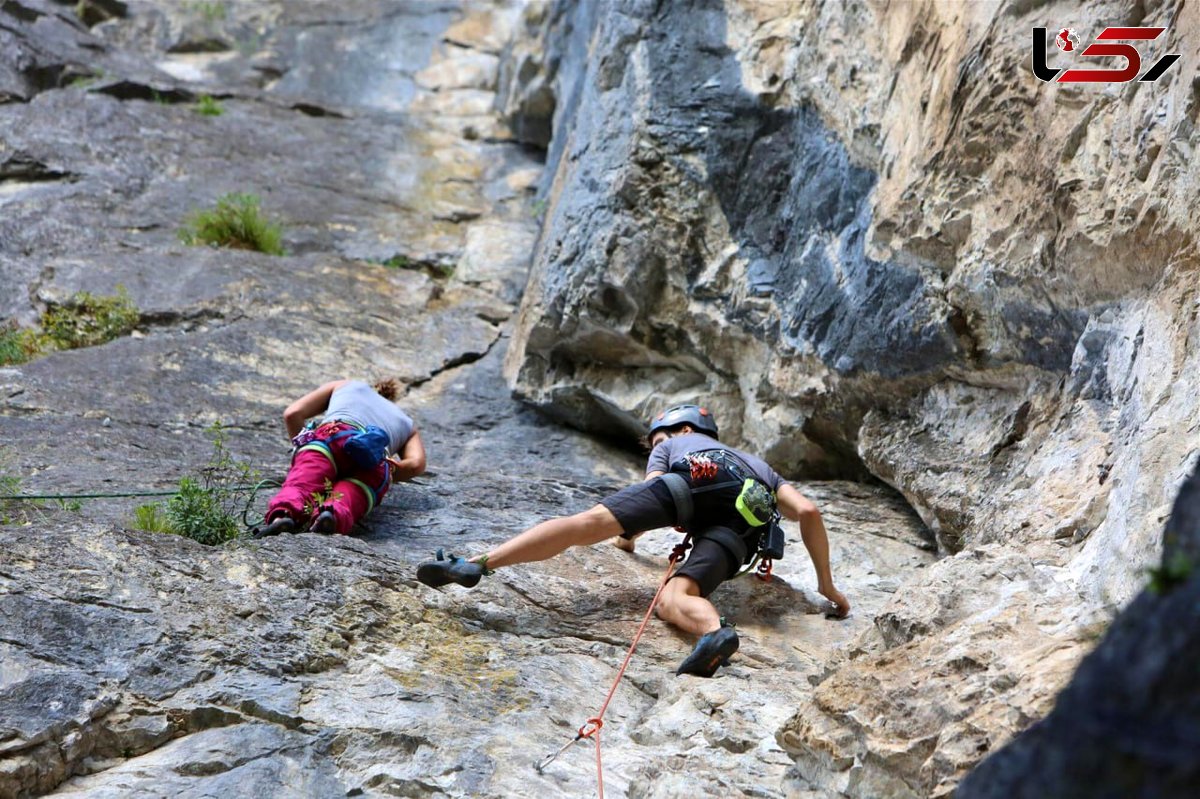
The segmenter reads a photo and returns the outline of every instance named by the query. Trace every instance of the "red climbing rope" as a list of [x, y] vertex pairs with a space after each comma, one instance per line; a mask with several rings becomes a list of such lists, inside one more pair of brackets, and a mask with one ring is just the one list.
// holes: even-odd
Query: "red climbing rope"
[[603, 724], [603, 717], [633, 656], [635, 650], [677, 562], [683, 557], [690, 545], [690, 533], [681, 543], [675, 546], [670, 556], [667, 569], [660, 582], [655, 595], [634, 637], [624, 660], [605, 699], [595, 717], [589, 718], [579, 730], [575, 738], [547, 759], [534, 765], [539, 773], [572, 744], [584, 738], [591, 738], [595, 743], [598, 786], [600, 799], [604, 796], [600, 738], [599, 734]]

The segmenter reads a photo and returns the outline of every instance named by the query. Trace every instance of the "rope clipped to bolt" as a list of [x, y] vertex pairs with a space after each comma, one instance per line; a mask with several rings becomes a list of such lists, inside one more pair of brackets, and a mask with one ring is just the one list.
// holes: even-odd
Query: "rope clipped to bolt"
[[683, 557], [690, 545], [690, 534], [686, 534], [682, 542], [675, 546], [669, 558], [667, 569], [659, 583], [658, 588], [638, 629], [608, 693], [595, 717], [589, 718], [580, 728], [574, 738], [548, 757], [534, 764], [535, 769], [540, 775], [560, 755], [574, 744], [585, 738], [592, 739], [595, 743], [597, 778], [600, 799], [604, 796], [600, 733], [603, 723], [603, 717], [629, 664], [664, 589], [676, 565]]

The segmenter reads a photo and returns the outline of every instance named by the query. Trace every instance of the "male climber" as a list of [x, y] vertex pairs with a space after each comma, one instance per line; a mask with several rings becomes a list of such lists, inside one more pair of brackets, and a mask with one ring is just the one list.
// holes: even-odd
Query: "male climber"
[[716, 421], [709, 411], [696, 405], [677, 405], [657, 415], [646, 437], [651, 448], [644, 481], [621, 490], [580, 514], [547, 520], [506, 541], [487, 554], [467, 560], [454, 557], [421, 563], [416, 574], [420, 581], [436, 588], [452, 582], [468, 588], [475, 586], [482, 576], [499, 567], [548, 559], [572, 546], [591, 545], [618, 535], [614, 543], [632, 553], [636, 536], [648, 530], [677, 524], [692, 534], [693, 546], [686, 561], [671, 577], [655, 610], [659, 617], [680, 629], [701, 636], [693, 651], [681, 664], [675, 673], [709, 677], [739, 648], [738, 636], [732, 627], [722, 627], [719, 613], [707, 598], [720, 583], [733, 577], [758, 549], [760, 536], [769, 528], [775, 511], [800, 524], [803, 541], [817, 572], [818, 591], [834, 604], [838, 617], [845, 617], [851, 606], [834, 584], [830, 571], [828, 538], [817, 507], [759, 458], [720, 443]]

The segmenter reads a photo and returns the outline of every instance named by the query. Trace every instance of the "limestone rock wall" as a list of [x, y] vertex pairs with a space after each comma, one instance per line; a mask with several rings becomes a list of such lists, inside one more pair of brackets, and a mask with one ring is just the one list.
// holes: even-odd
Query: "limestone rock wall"
[[986, 760], [961, 784], [956, 796], [965, 799], [976, 797], [1011, 797], [1124, 795], [1191, 796], [1200, 780], [1200, 769], [1193, 754], [1197, 737], [1198, 694], [1192, 667], [1200, 650], [1200, 572], [1194, 567], [1200, 560], [1200, 469], [1182, 486], [1165, 531], [1163, 555], [1149, 590], [1143, 592], [1121, 613], [1104, 639], [1081, 664], [1070, 685], [1061, 693], [1052, 712], [999, 752]]
[[[781, 733], [804, 783], [849, 796], [945, 794], [980, 757], [1042, 714], [1113, 612], [1136, 595], [1157, 555], [1170, 501], [1195, 459], [1200, 410], [1186, 376], [1195, 372], [1200, 315], [1197, 205], [1200, 15], [1185, 2], [887, 3], [628, 2], [553, 4], [525, 32], [539, 35], [547, 68], [503, 91], [520, 97], [522, 86], [553, 86], [556, 102], [544, 184], [545, 217], [505, 371], [518, 394], [557, 418], [586, 429], [637, 428], [663, 403], [701, 398], [716, 410], [728, 439], [756, 447], [793, 474], [878, 477], [900, 490], [936, 536], [944, 560], [907, 581], [864, 638]], [[1045, 26], [1052, 65], [1068, 65], [1051, 36], [1068, 24], [1087, 42], [1106, 25], [1167, 26], [1145, 58], [1178, 51], [1183, 59], [1157, 83], [1044, 85], [1029, 72], [1031, 30]]]
[[[986, 755], [1017, 739], [990, 774], [1018, 775], [1040, 720], [1089, 649], [1107, 673], [1147, 642], [1144, 677], [1187, 691], [1154, 651], [1190, 653], [1187, 568], [1163, 563], [1171, 594], [1138, 598], [1105, 637], [1112, 609], [1136, 593], [1194, 441], [1195, 297], [1195, 9], [1181, 3], [1030, 3], [468, 2], [210, 3], [8, 0], [0, 4], [0, 267], [0, 323], [30, 325], [64, 296], [125, 288], [139, 310], [136, 330], [109, 343], [0, 368], [0, 475], [30, 492], [169, 488], [207, 464], [206, 426], [222, 422], [231, 452], [277, 477], [288, 463], [277, 415], [289, 400], [332, 376], [398, 376], [430, 452], [430, 474], [394, 491], [353, 538], [298, 536], [215, 548], [131, 528], [132, 498], [35, 507], [0, 524], [0, 795], [534, 796], [587, 794], [595, 784], [593, 753], [576, 746], [540, 775], [529, 764], [567, 742], [603, 696], [676, 539], [666, 531], [646, 537], [633, 558], [606, 545], [499, 572], [473, 592], [425, 589], [412, 573], [438, 547], [475, 554], [544, 517], [581, 510], [639, 474], [638, 458], [619, 448], [660, 402], [703, 396], [719, 412], [727, 439], [755, 446], [792, 476], [880, 477], [902, 491], [851, 481], [801, 483], [829, 523], [836, 579], [855, 604], [850, 619], [826, 620], [794, 527], [773, 583], [747, 578], [721, 588], [714, 601], [738, 625], [743, 647], [715, 681], [673, 677], [692, 641], [653, 621], [605, 722], [605, 787], [627, 796], [948, 796]], [[1157, 86], [1042, 87], [1024, 73], [1029, 28], [1086, 13], [1116, 24], [1168, 24], [1183, 65]], [[253, 191], [284, 228], [285, 257], [182, 245], [176, 235], [186, 214], [230, 191]], [[600, 439], [553, 424], [509, 395], [501, 366], [525, 400]], [[1098, 691], [1086, 664], [1062, 707]], [[1160, 612], [1175, 625], [1137, 626], [1140, 612]], [[222, 104], [220, 117], [196, 113], [203, 94]], [[1176, 521], [1180, 551], [1196, 558]]]
[[[55, 352], [0, 368], [0, 485], [27, 493], [167, 491], [209, 466], [209, 424], [222, 424], [228, 453], [277, 478], [289, 464], [281, 409], [327, 379], [397, 377], [430, 456], [427, 474], [396, 487], [351, 537], [304, 534], [211, 547], [134, 527], [135, 506], [161, 497], [110, 497], [19, 507], [0, 497], [0, 796], [546, 797], [595, 791], [595, 755], [576, 745], [541, 774], [531, 764], [568, 742], [602, 702], [678, 539], [670, 530], [649, 534], [632, 556], [604, 544], [496, 573], [473, 591], [429, 589], [415, 581], [415, 567], [441, 547], [458, 555], [481, 553], [540, 519], [582, 510], [639, 475], [639, 458], [609, 441], [555, 425], [513, 398], [500, 372], [537, 230], [533, 187], [544, 181], [540, 154], [514, 141], [534, 135], [494, 114], [513, 28], [553, 24], [557, 12], [525, 18], [526, 3], [249, 0], [231, 3], [0, 1], [0, 33], [19, 45], [0, 54], [0, 78], [18, 89], [0, 105], [0, 277], [0, 325], [35, 325], [44, 310], [80, 290], [109, 295], [121, 284], [138, 310], [135, 330], [99, 346]], [[927, 529], [891, 490], [846, 481], [805, 485], [832, 523], [860, 530], [831, 544], [859, 613], [844, 621], [827, 620], [794, 524], [788, 526], [789, 552], [769, 584], [749, 576], [722, 588], [715, 601], [738, 627], [743, 647], [717, 681], [673, 675], [694, 640], [652, 620], [604, 721], [605, 786], [609, 796], [788, 794], [794, 762], [776, 735], [836, 654], [860, 637], [897, 592], [896, 574], [926, 570], [935, 559]], [[188, 213], [231, 191], [254, 193], [283, 229], [284, 255], [184, 245], [177, 235]], [[197, 113], [203, 94], [221, 105], [217, 117]]]

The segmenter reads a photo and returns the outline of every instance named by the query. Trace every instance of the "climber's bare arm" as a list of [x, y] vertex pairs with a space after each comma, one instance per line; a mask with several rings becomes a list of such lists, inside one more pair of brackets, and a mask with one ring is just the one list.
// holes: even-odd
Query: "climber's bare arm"
[[829, 545], [827, 533], [820, 513], [815, 504], [791, 485], [784, 483], [777, 492], [777, 504], [782, 515], [791, 520], [799, 522], [803, 542], [814, 565], [818, 582], [818, 591], [835, 605], [837, 617], [842, 618], [848, 614], [850, 607], [848, 600], [836, 587], [832, 577], [829, 558]]

